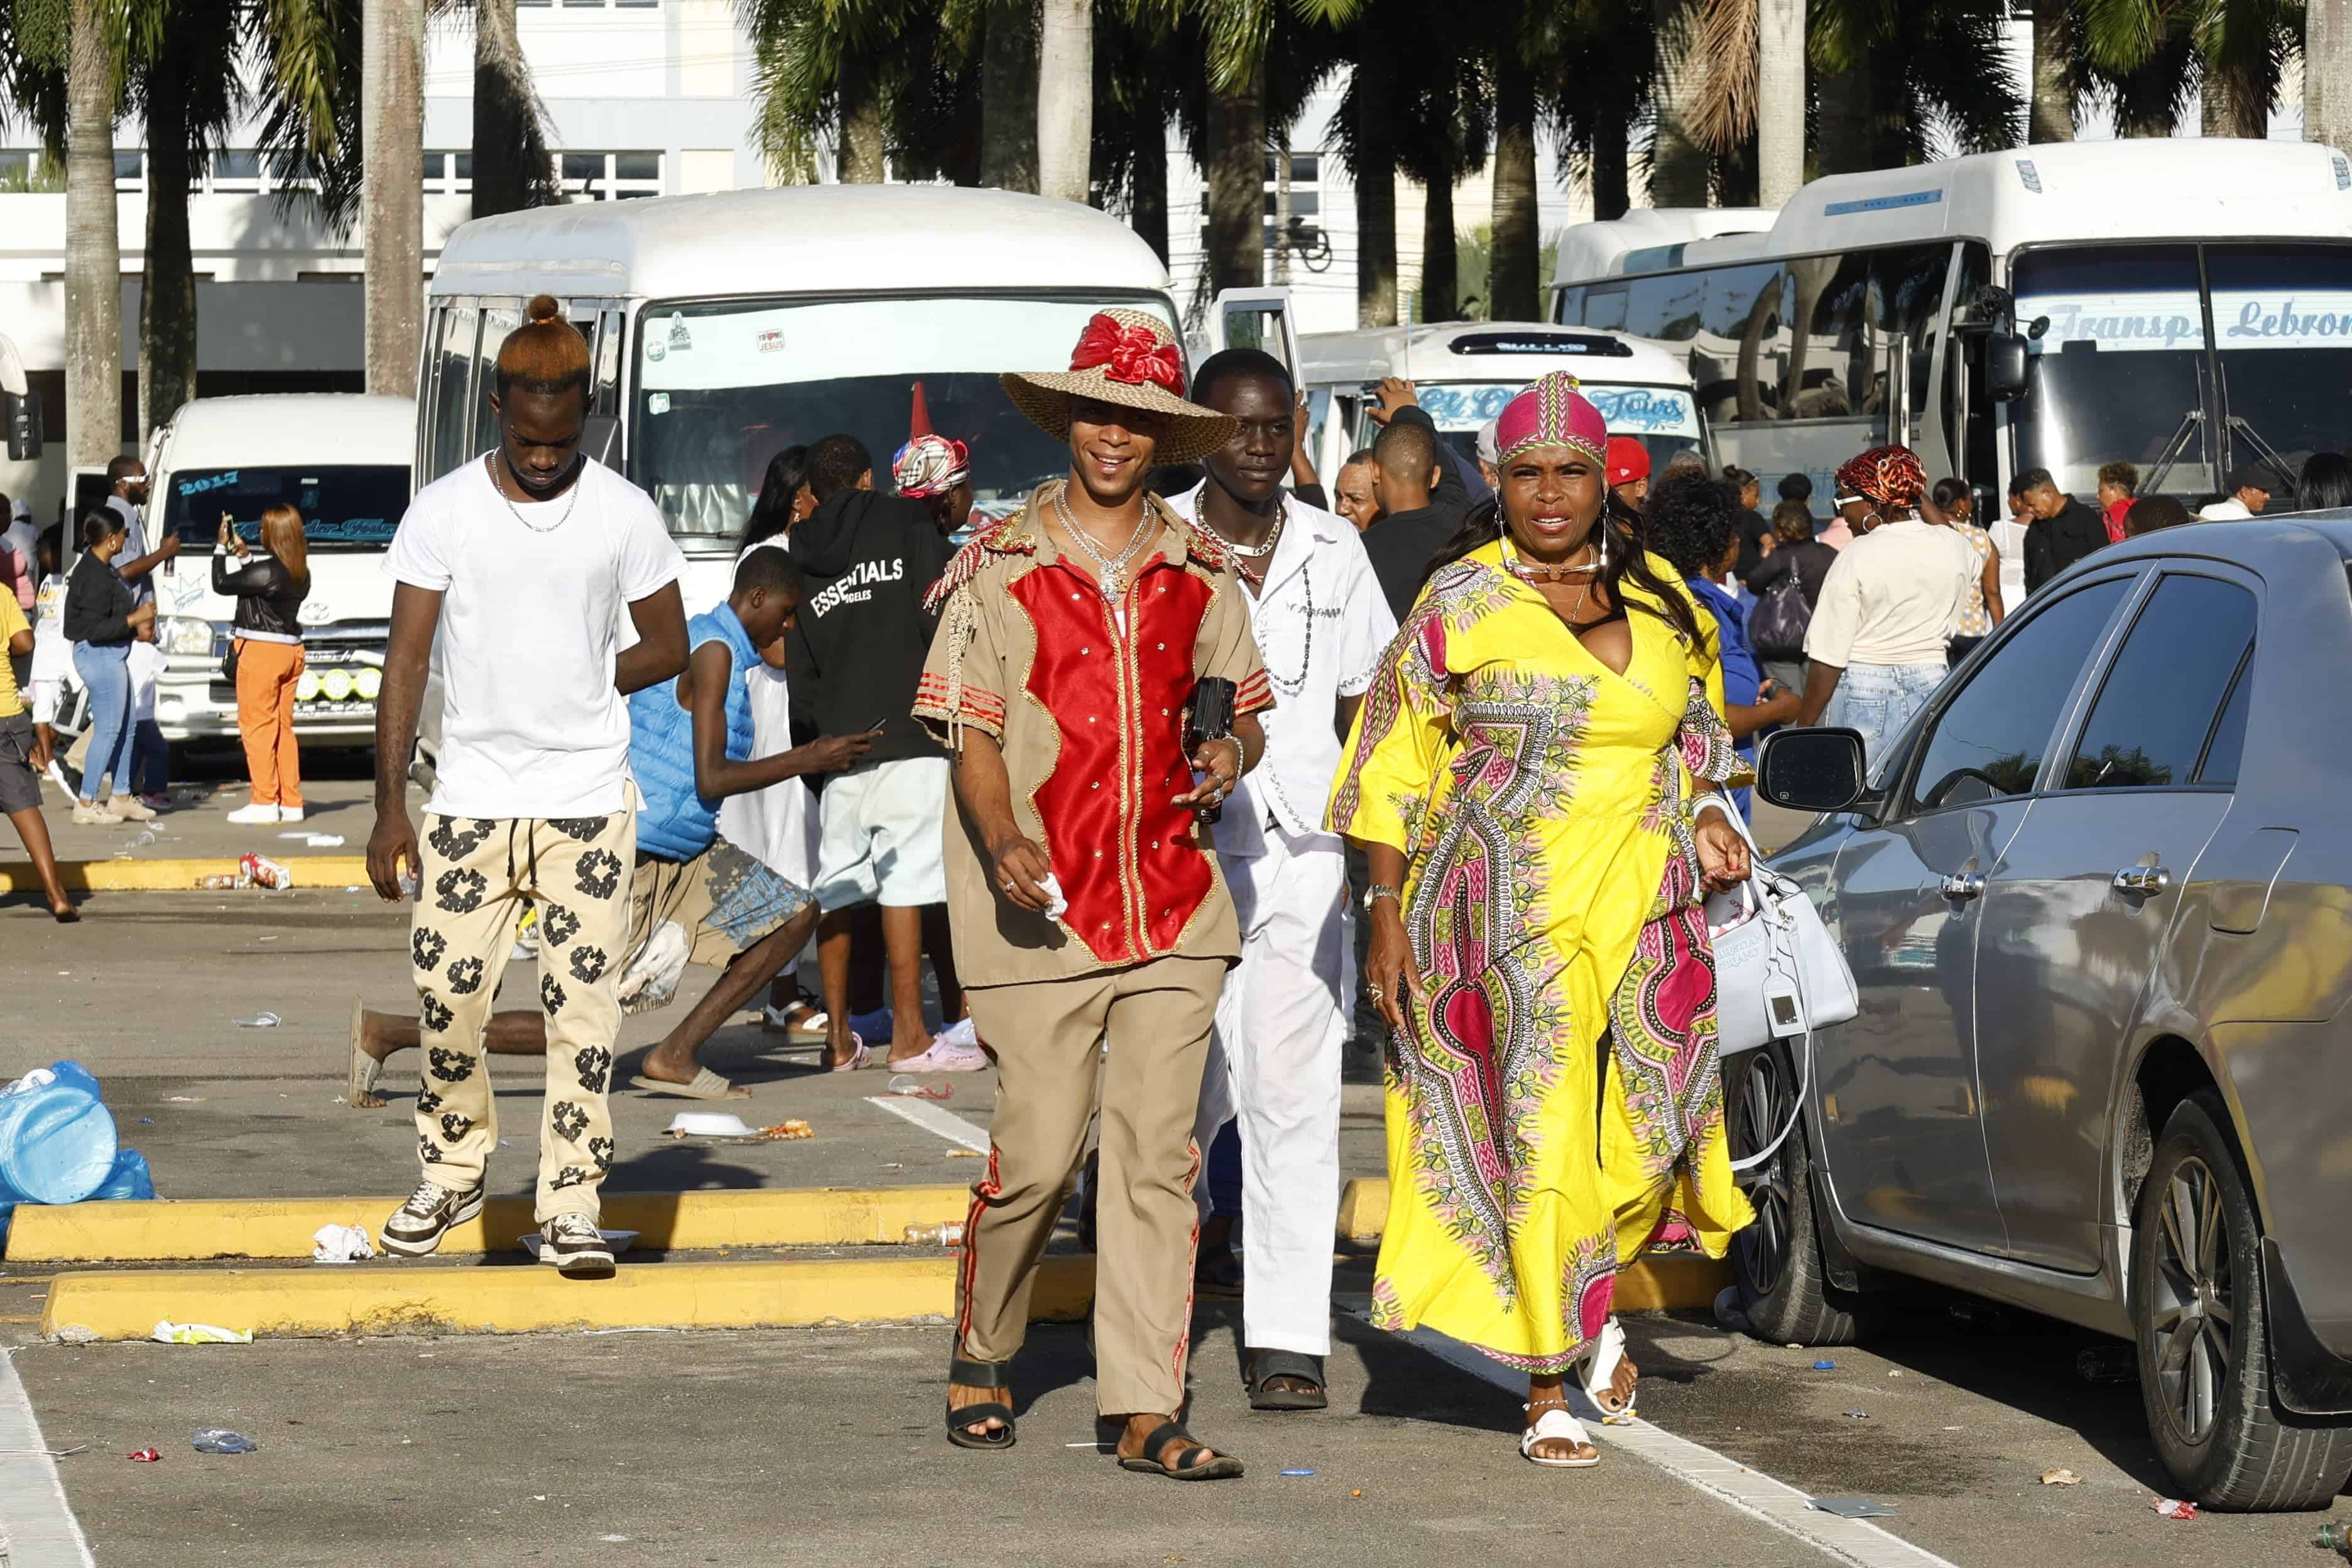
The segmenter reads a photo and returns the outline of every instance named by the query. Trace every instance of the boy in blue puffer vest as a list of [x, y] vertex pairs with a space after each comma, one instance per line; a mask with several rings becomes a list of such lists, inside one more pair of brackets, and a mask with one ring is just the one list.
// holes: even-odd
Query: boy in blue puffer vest
[[[703, 1100], [749, 1095], [698, 1061], [701, 1045], [803, 951], [818, 920], [813, 895], [717, 834], [717, 814], [723, 797], [757, 791], [785, 779], [839, 772], [855, 764], [872, 745], [873, 734], [828, 737], [773, 756], [751, 759], [752, 726], [744, 674], [793, 623], [800, 598], [799, 582], [784, 551], [761, 548], [742, 557], [728, 602], [688, 622], [688, 672], [631, 694], [629, 762], [641, 800], [631, 896], [630, 952], [603, 961], [620, 965], [619, 998], [625, 1013], [661, 1005], [675, 977], [687, 959], [723, 968], [718, 981], [647, 1056], [631, 1082], [637, 1088]], [[419, 1043], [415, 1019], [362, 1011], [352, 1034], [352, 1106], [382, 1105], [372, 1090], [383, 1058]], [[544, 1016], [533, 1010], [494, 1014], [487, 1034], [488, 1048], [497, 1054], [545, 1054]], [[610, 1059], [578, 1063], [583, 1075], [608, 1073]], [[565, 974], [543, 974], [541, 987], [564, 985]], [[541, 940], [560, 944], [565, 937], [551, 931]]]

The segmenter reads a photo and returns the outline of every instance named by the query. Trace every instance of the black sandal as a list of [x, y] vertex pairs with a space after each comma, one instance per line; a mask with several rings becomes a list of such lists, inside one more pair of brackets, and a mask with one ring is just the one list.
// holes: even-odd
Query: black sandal
[[[1274, 1411], [1323, 1410], [1328, 1403], [1322, 1373], [1315, 1358], [1303, 1353], [1281, 1350], [1264, 1350], [1248, 1352], [1248, 1372], [1245, 1381], [1252, 1409]], [[1279, 1389], [1267, 1386], [1276, 1380], [1286, 1378], [1308, 1384], [1307, 1389]]]
[[[1014, 1413], [1008, 1398], [961, 1407], [948, 1405], [945, 1417], [948, 1439], [955, 1446], [965, 1448], [994, 1451], [1011, 1448], [1016, 1441]], [[1010, 1393], [1004, 1379], [1005, 1363], [980, 1363], [951, 1357], [950, 1383]], [[992, 1418], [1002, 1421], [1002, 1427], [987, 1430], [987, 1436], [975, 1436], [965, 1428]]]
[[[1197, 1456], [1214, 1453], [1173, 1419], [1161, 1424], [1145, 1437], [1140, 1457], [1119, 1457], [1120, 1468], [1183, 1481], [1197, 1481], [1240, 1478], [1244, 1473], [1242, 1460], [1230, 1455], [1219, 1454], [1204, 1459]], [[1161, 1461], [1170, 1447], [1181, 1446], [1193, 1451], [1191, 1462], [1181, 1462], [1171, 1470]]]

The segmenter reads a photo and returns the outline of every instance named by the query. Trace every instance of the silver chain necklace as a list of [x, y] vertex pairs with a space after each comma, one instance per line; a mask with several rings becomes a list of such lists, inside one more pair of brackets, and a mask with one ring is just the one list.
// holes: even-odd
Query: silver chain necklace
[[1115, 599], [1123, 589], [1123, 574], [1129, 563], [1138, 555], [1150, 534], [1151, 519], [1148, 504], [1129, 540], [1116, 557], [1108, 557], [1079, 524], [1066, 500], [1066, 485], [1055, 492], [1053, 504], [1066, 531], [1098, 568], [1097, 590], [1107, 601]]
[[494, 451], [485, 457], [488, 472], [494, 489], [518, 521], [533, 532], [546, 534], [561, 529], [568, 520], [576, 503], [580, 487], [577, 476], [567, 490], [568, 500], [562, 516], [543, 526], [533, 522], [524, 514], [515, 501], [506, 494], [497, 477], [496, 467], [499, 454]]

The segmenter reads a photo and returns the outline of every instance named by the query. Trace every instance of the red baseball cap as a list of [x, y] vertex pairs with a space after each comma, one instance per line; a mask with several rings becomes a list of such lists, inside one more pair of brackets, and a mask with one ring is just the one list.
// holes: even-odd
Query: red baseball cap
[[1608, 485], [1612, 489], [1648, 478], [1652, 470], [1651, 458], [1645, 445], [1639, 438], [1624, 436], [1611, 436], [1608, 440], [1606, 449], [1606, 476]]

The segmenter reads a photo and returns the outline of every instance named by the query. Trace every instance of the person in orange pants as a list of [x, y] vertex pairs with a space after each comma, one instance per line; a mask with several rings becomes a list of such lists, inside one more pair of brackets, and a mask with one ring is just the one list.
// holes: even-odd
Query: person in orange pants
[[310, 585], [303, 521], [295, 508], [280, 504], [264, 510], [258, 528], [266, 556], [230, 571], [229, 553], [245, 563], [252, 552], [224, 512], [211, 575], [214, 592], [236, 598], [233, 655], [240, 732], [252, 785], [251, 803], [230, 813], [227, 820], [243, 826], [302, 821], [298, 745], [293, 728], [296, 685], [306, 665], [299, 613]]

